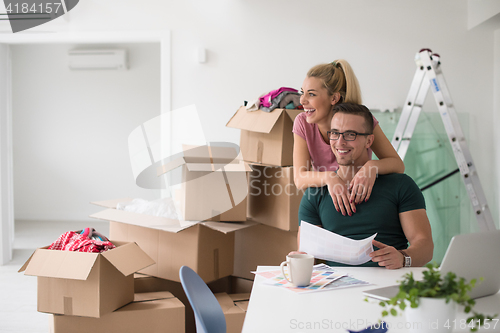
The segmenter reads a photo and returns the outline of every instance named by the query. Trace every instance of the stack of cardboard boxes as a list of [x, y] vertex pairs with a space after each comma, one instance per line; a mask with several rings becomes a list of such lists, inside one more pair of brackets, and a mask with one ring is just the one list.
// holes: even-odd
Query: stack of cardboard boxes
[[184, 305], [170, 293], [134, 293], [134, 272], [155, 263], [136, 243], [112, 241], [116, 248], [100, 253], [92, 253], [50, 250], [46, 247], [36, 250], [20, 270], [29, 275], [37, 276], [38, 281], [37, 292], [37, 311], [53, 314], [50, 328], [51, 332], [87, 332], [93, 328], [124, 332], [132, 327], [142, 332], [160, 332], [168, 322], [169, 332], [184, 333]]
[[89, 326], [118, 331], [156, 332], [195, 332], [194, 315], [180, 283], [179, 270], [184, 264], [196, 271], [216, 295], [225, 315], [229, 333], [241, 332], [247, 304], [254, 277], [252, 273], [259, 265], [279, 265], [288, 253], [297, 248], [298, 208], [303, 193], [294, 186], [292, 162], [293, 139], [292, 128], [294, 118], [302, 111], [277, 109], [269, 113], [261, 111], [248, 112], [242, 106], [226, 125], [241, 129], [240, 149], [244, 162], [226, 149], [206, 146], [186, 148], [182, 156], [158, 168], [158, 176], [182, 167], [182, 187], [178, 195], [183, 214], [179, 220], [116, 209], [118, 204], [130, 202], [130, 198], [93, 202], [105, 209], [90, 216], [94, 218], [110, 221], [110, 239], [119, 246], [115, 249], [100, 254], [54, 251], [39, 248], [25, 265], [26, 273], [38, 276], [39, 311], [53, 313], [53, 332], [77, 332], [76, 327], [88, 330]]
[[[180, 167], [182, 171], [182, 188], [177, 194], [182, 210], [181, 220], [172, 219], [117, 209], [118, 204], [126, 204], [133, 199], [122, 199], [94, 202], [94, 204], [107, 208], [90, 216], [95, 218], [110, 221], [110, 238], [137, 243], [156, 263], [139, 271], [135, 279], [135, 292], [146, 292], [169, 291], [186, 305], [185, 327], [186, 332], [195, 332], [194, 315], [180, 283], [179, 269], [185, 265], [193, 269], [209, 286], [214, 293], [224, 293], [217, 296], [224, 311], [228, 325], [227, 333], [235, 333], [241, 331], [246, 308], [245, 304], [250, 294], [233, 296], [232, 293], [250, 292], [250, 287], [232, 278], [234, 261], [235, 233], [239, 230], [251, 227], [256, 223], [247, 222], [247, 192], [249, 167], [225, 147], [188, 147], [179, 158], [159, 167], [158, 174], [160, 175]], [[218, 222], [222, 220], [233, 223]]]
[[245, 107], [241, 107], [228, 122], [226, 126], [241, 129], [240, 148], [244, 160], [251, 163], [252, 171], [249, 178], [249, 184], [247, 216], [249, 220], [259, 224], [248, 228], [240, 230], [235, 233], [235, 258], [233, 276], [253, 280], [254, 275], [250, 272], [256, 270], [258, 265], [279, 265], [290, 251], [297, 249], [298, 211], [303, 192], [295, 187], [293, 176], [293, 121], [302, 110], [276, 109], [271, 112], [258, 111], [247, 111]]

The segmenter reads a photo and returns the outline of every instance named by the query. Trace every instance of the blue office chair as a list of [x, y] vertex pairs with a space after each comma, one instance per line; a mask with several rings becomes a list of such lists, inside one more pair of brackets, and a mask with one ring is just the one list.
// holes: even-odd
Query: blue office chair
[[181, 283], [187, 297], [195, 315], [196, 327], [197, 333], [226, 333], [226, 323], [224, 314], [217, 300], [212, 292], [198, 274], [190, 268], [186, 266], [182, 266], [179, 272]]

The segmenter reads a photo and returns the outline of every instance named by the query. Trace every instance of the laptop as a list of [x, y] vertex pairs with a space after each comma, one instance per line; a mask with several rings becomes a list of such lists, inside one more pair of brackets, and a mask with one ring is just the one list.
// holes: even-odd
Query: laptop
[[[455, 272], [458, 277], [462, 277], [469, 281], [474, 278], [478, 279], [475, 286], [468, 294], [473, 298], [477, 298], [495, 294], [500, 290], [500, 230], [492, 231], [459, 235], [453, 237], [449, 245], [439, 269], [443, 276], [450, 271]], [[378, 288], [364, 291], [363, 295], [382, 300], [388, 300], [396, 295], [399, 290], [399, 284], [386, 287]], [[482, 276], [483, 280], [479, 281]]]

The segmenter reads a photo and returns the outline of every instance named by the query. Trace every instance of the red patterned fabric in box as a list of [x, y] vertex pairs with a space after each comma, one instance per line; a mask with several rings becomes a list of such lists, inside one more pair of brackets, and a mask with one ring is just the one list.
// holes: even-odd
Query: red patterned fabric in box
[[92, 239], [88, 237], [88, 232], [82, 234], [72, 231], [70, 231], [63, 234], [53, 243], [49, 247], [49, 249], [56, 250], [72, 251], [85, 252], [91, 252], [98, 253], [106, 251], [116, 247], [107, 239], [104, 241]]

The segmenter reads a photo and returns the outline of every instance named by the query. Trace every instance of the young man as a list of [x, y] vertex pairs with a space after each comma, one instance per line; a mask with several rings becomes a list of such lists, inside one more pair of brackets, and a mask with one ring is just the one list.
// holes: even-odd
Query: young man
[[[377, 249], [371, 253], [372, 260], [361, 266], [382, 266], [389, 269], [393, 269], [409, 266], [423, 266], [432, 259], [433, 245], [431, 230], [426, 213], [423, 195], [412, 179], [404, 174], [391, 174], [387, 175], [378, 175], [369, 200], [356, 206], [356, 213], [351, 216], [343, 215], [341, 211], [337, 211], [326, 188], [308, 188], [303, 197], [299, 210], [299, 220], [314, 224], [341, 235], [356, 240], [365, 238], [377, 233], [373, 244]], [[369, 110], [363, 105], [344, 103], [335, 105], [331, 126], [328, 136], [332, 150], [339, 164], [337, 175], [343, 182], [349, 183], [369, 158], [366, 150], [373, 144], [373, 118]], [[354, 188], [355, 193], [361, 193], [363, 188]], [[330, 262], [329, 264], [338, 266], [340, 264]], [[368, 172], [378, 172], [372, 169]]]

